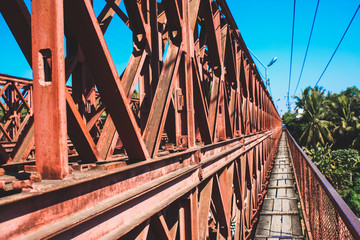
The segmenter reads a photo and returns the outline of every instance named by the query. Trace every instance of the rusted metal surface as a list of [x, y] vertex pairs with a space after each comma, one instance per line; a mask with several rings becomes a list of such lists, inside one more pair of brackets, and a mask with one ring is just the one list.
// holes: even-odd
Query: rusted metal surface
[[301, 149], [287, 130], [286, 130], [291, 157], [301, 203], [303, 215], [309, 239], [360, 239], [360, 221], [318, 169], [315, 165]]
[[[5, 113], [0, 126], [0, 159], [3, 172], [1, 177], [0, 220], [1, 238], [61, 238], [186, 239], [230, 239], [232, 235], [237, 239], [251, 238], [265, 192], [281, 132], [281, 120], [255, 66], [225, 1], [201, 0], [138, 1], [124, 0], [125, 11], [119, 7], [120, 1], [106, 0], [104, 9], [96, 17], [91, 0], [31, 0], [31, 14], [23, 0], [0, 1], [0, 11], [33, 71], [33, 80], [0, 74], [0, 106]], [[114, 17], [119, 17], [133, 33], [133, 39], [128, 42], [134, 47], [127, 66], [124, 70], [116, 68], [104, 36]], [[140, 96], [132, 96], [136, 88]], [[71, 76], [71, 86], [65, 86]]]
[[[4, 197], [0, 200], [1, 216], [0, 228], [5, 232], [4, 238], [19, 237], [37, 238], [46, 237], [73, 238], [100, 237], [105, 234], [110, 238], [116, 238], [122, 236], [126, 239], [135, 231], [140, 231], [146, 221], [150, 220], [150, 231], [156, 231], [155, 224], [153, 219], [160, 214], [164, 214], [167, 224], [176, 224], [173, 234], [183, 234], [180, 228], [181, 224], [194, 229], [192, 234], [204, 236], [222, 235], [225, 239], [230, 236], [230, 227], [237, 217], [241, 221], [242, 229], [237, 229], [237, 234], [245, 237], [250, 235], [252, 226], [259, 213], [251, 210], [259, 208], [259, 203], [264, 196], [270, 165], [276, 150], [270, 146], [277, 146], [280, 129], [243, 137], [239, 137], [222, 142], [146, 161], [109, 171], [89, 170], [83, 173], [75, 172], [66, 179], [57, 181], [55, 186], [50, 186], [54, 181], [44, 180], [40, 183], [34, 183], [34, 190], [17, 197], [13, 196]], [[259, 161], [253, 161], [253, 151], [260, 151], [264, 153]], [[258, 169], [260, 174], [256, 176], [250, 173], [254, 169]], [[260, 199], [252, 198], [254, 191], [259, 195]], [[190, 217], [181, 218], [180, 210]], [[187, 221], [194, 221], [199, 224], [191, 224]], [[182, 211], [181, 204], [185, 204]], [[155, 236], [160, 236], [154, 232]], [[260, 185], [257, 179], [261, 181]]]
[[[0, 73], [0, 86], [3, 94], [0, 96], [3, 115], [1, 119], [0, 146], [1, 144], [0, 152], [2, 150], [0, 161], [7, 164], [22, 163], [26, 164], [29, 160], [34, 159], [34, 148], [33, 105], [33, 81], [30, 79], [16, 77]], [[71, 132], [70, 139], [76, 142], [76, 149], [79, 153], [75, 152], [75, 156], [85, 152], [89, 144], [81, 144], [84, 137], [88, 139], [92, 137], [92, 141], [97, 141], [97, 147], [98, 151], [105, 150], [103, 146], [103, 140], [106, 136], [101, 134], [107, 127], [101, 116], [104, 113], [105, 107], [101, 105], [99, 100], [87, 105], [88, 111], [81, 115], [88, 120], [81, 125], [82, 129], [78, 125], [74, 127], [74, 120], [70, 120], [69, 132]], [[76, 114], [74, 103], [69, 94], [73, 95], [73, 88], [67, 85], [67, 96], [68, 108], [72, 108], [72, 115], [67, 117], [80, 119], [80, 114]], [[139, 99], [130, 99], [130, 105], [135, 115], [139, 110]], [[108, 159], [112, 158], [114, 149], [106, 155], [98, 157], [101, 159]], [[72, 150], [74, 147], [74, 142], [68, 141], [69, 154], [73, 155]], [[99, 93], [95, 90], [94, 95], [94, 99], [99, 99]], [[85, 158], [84, 161], [91, 161], [91, 158]], [[82, 131], [82, 134], [76, 134], [77, 131]], [[89, 131], [90, 135], [86, 133], [85, 128]], [[107, 138], [113, 139], [113, 135]], [[103, 137], [99, 139], [100, 135]]]
[[34, 95], [34, 134], [36, 146], [43, 146], [35, 150], [36, 164], [36, 169], [45, 179], [62, 179], [68, 175], [67, 131], [65, 91], [66, 89], [65, 83], [64, 32], [63, 3], [62, 0], [58, 0], [54, 1], [50, 0], [35, 0], [31, 2], [32, 11], [31, 20], [32, 52]]

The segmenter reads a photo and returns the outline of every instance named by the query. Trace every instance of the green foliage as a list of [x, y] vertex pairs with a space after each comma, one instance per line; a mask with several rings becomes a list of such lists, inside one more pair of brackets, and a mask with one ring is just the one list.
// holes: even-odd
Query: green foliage
[[334, 126], [332, 122], [327, 120], [326, 117], [327, 112], [326, 109], [324, 91], [323, 89], [317, 87], [313, 88], [307, 87], [303, 92], [301, 96], [294, 97], [298, 100], [296, 104], [297, 108], [302, 110], [301, 117], [300, 121], [305, 123], [305, 128], [302, 134], [299, 139], [300, 144], [307, 147], [315, 147], [319, 142], [323, 145], [334, 142], [331, 130]]
[[334, 135], [336, 140], [334, 146], [336, 148], [346, 148], [349, 146], [356, 147], [356, 142], [359, 142], [359, 116], [355, 113], [353, 102], [355, 98], [349, 97], [346, 95], [341, 94], [339, 95], [332, 96], [330, 101], [330, 95], [327, 105], [329, 110], [328, 118], [333, 122], [335, 126], [333, 130]]
[[343, 197], [345, 201], [355, 214], [359, 217], [360, 217], [360, 178], [359, 171], [354, 177], [354, 182], [352, 187], [346, 191]]
[[353, 170], [357, 170], [360, 166], [360, 157], [358, 151], [354, 149], [349, 149], [351, 148], [347, 149], [341, 149], [333, 150], [332, 152], [332, 156], [335, 161], [342, 165], [346, 168], [350, 170], [355, 169]]
[[321, 172], [344, 199], [349, 206], [358, 217], [360, 217], [360, 157], [358, 151], [353, 149], [345, 149], [331, 150], [331, 146], [326, 145], [322, 146], [319, 142], [315, 148], [310, 149], [310, 150], [304, 147], [304, 150], [306, 153], [312, 160]]
[[359, 189], [356, 191], [352, 189], [351, 188], [348, 192], [348, 193], [344, 198], [345, 201], [350, 208], [357, 216], [358, 217], [360, 217], [360, 191]]
[[304, 146], [303, 148], [306, 154], [310, 157], [317, 167], [328, 180], [329, 182], [333, 183], [336, 178], [336, 175], [334, 174], [334, 170], [336, 167], [334, 163], [333, 162], [331, 151], [331, 146], [326, 145], [322, 146], [319, 142], [314, 148], [308, 149]]
[[286, 113], [283, 117], [283, 120], [288, 129], [323, 174], [335, 188], [358, 217], [360, 217], [360, 159], [358, 150], [360, 150], [360, 91], [356, 86], [348, 88], [338, 94], [327, 93], [321, 88], [314, 88], [308, 87], [299, 96], [295, 97], [296, 101], [296, 111], [301, 114]]
[[339, 191], [344, 191], [354, 185], [352, 180], [354, 171], [358, 172], [360, 164], [360, 160], [358, 151], [353, 149], [340, 149], [332, 151], [332, 164], [336, 167], [332, 170], [334, 177], [332, 182]]
[[107, 116], [107, 112], [105, 111], [103, 111], [100, 116], [101, 121], [105, 123]]
[[0, 106], [0, 122], [2, 122], [4, 114], [4, 112], [2, 108]]
[[[314, 148], [319, 141], [323, 146], [326, 144], [333, 144], [333, 149], [339, 149], [351, 147], [360, 150], [360, 92], [358, 88], [354, 87], [350, 87], [338, 94], [327, 93], [327, 96], [324, 89], [316, 87], [315, 88], [307, 87], [300, 95], [295, 97], [296, 101], [296, 109], [300, 114], [298, 120], [292, 121], [295, 129], [289, 128], [290, 131], [302, 146], [306, 146], [308, 148]], [[296, 137], [299, 131], [303, 134], [298, 138]]]
[[282, 118], [283, 120], [283, 122], [288, 130], [290, 131], [292, 135], [298, 143], [300, 137], [304, 130], [306, 126], [306, 124], [300, 121], [298, 116], [300, 115], [297, 113], [292, 113], [288, 112], [284, 114]]
[[29, 113], [28, 109], [24, 107], [24, 108], [21, 109], [21, 119], [24, 119], [27, 115]]
[[132, 98], [135, 99], [139, 99], [139, 92], [135, 89], [132, 95]]

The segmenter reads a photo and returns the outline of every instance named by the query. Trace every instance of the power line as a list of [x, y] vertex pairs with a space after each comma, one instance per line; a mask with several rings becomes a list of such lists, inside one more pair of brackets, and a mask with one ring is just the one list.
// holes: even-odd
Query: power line
[[316, 7], [314, 16], [311, 29], [308, 42], [304, 58], [298, 81], [293, 95], [295, 95], [296, 92], [298, 88], [300, 82], [304, 67], [306, 60], [309, 47], [312, 35], [315, 22], [317, 14], [319, 4], [320, 0], [318, 0]]
[[342, 36], [342, 37], [336, 48], [327, 64], [321, 75], [315, 85], [315, 87], [316, 87], [324, 74], [333, 58], [339, 47], [346, 34], [354, 19], [360, 7], [360, 3], [356, 10], [353, 16], [344, 33]]
[[[258, 68], [256, 67], [259, 73], [263, 80], [263, 83], [265, 78], [264, 76]], [[264, 85], [266, 84], [265, 82]]]
[[[249, 51], [252, 56], [265, 68], [267, 67], [257, 58], [257, 56], [248, 48]], [[264, 78], [265, 80], [266, 81], [266, 79], [263, 74], [259, 71], [258, 67], [255, 65], [263, 80]], [[266, 85], [266, 82], [264, 84]], [[264, 82], [264, 80], [262, 81]]]
[[293, 14], [293, 18], [292, 33], [291, 51], [290, 61], [290, 65], [289, 80], [288, 87], [287, 98], [288, 112], [290, 112], [290, 108], [289, 95], [291, 79], [292, 64], [293, 52], [293, 45], [294, 37], [295, 21], [295, 12], [296, 4], [296, 0], [294, 0]]

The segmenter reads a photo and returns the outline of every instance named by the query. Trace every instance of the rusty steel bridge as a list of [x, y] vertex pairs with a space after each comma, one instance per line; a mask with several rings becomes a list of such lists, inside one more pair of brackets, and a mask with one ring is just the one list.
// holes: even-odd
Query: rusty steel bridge
[[[96, 17], [91, 0], [31, 0], [31, 12], [23, 0], [0, 0], [0, 12], [33, 72], [33, 80], [0, 73], [0, 106], [2, 113], [0, 127], [0, 239], [254, 239], [306, 238], [311, 239], [360, 239], [360, 224], [357, 218], [282, 125], [281, 119], [244, 42], [225, 0], [123, 0], [126, 11], [120, 7], [120, 0], [104, 0], [105, 7]], [[267, 222], [260, 218], [267, 214], [263, 209], [264, 202], [271, 198], [270, 189], [281, 188], [271, 183], [272, 169], [280, 164], [289, 166], [282, 174], [294, 174], [291, 180], [296, 189], [292, 198], [297, 214], [301, 214], [301, 235], [273, 236], [257, 232], [257, 226]], [[132, 31], [132, 52], [125, 70], [116, 68], [104, 36], [113, 18], [119, 18]], [[274, 162], [278, 149], [288, 152], [287, 162]], [[134, 97], [135, 89], [140, 93]]]

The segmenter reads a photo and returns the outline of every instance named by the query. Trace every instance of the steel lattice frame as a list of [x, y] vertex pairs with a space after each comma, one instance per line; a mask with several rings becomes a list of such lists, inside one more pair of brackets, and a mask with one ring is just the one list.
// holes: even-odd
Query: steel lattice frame
[[[27, 169], [26, 165], [33, 161], [27, 157], [35, 145], [35, 158], [36, 170], [44, 180], [35, 184], [31, 192], [0, 198], [0, 227], [4, 238], [28, 237], [33, 239], [43, 237], [68, 238], [181, 239], [230, 238], [234, 234], [236, 239], [250, 238], [267, 185], [267, 180], [281, 132], [281, 120], [252, 60], [238, 29], [224, 0], [166, 0], [124, 1], [127, 15], [119, 8], [120, 0], [106, 0], [106, 6], [96, 18], [91, 0], [31, 0], [31, 14], [22, 0], [0, 1], [0, 10], [33, 71], [33, 81], [0, 75], [3, 86], [12, 86], [17, 95], [3, 109], [16, 102], [28, 109], [24, 124], [19, 123], [14, 134], [10, 135], [8, 141], [17, 141], [10, 155], [3, 146], [0, 150], [4, 169]], [[116, 13], [133, 32], [133, 50], [128, 65], [122, 74], [118, 73], [104, 39], [104, 33]], [[68, 172], [80, 164], [96, 169], [85, 172]], [[68, 136], [76, 151], [76, 164], [69, 153]], [[107, 113], [104, 125], [94, 130], [104, 109]], [[137, 83], [140, 91], [139, 100], [130, 101]], [[19, 90], [18, 83], [32, 90], [30, 96]], [[116, 146], [126, 153], [119, 157], [113, 154]], [[72, 88], [67, 88], [65, 84], [72, 75]], [[64, 42], [66, 36], [66, 54]]]

